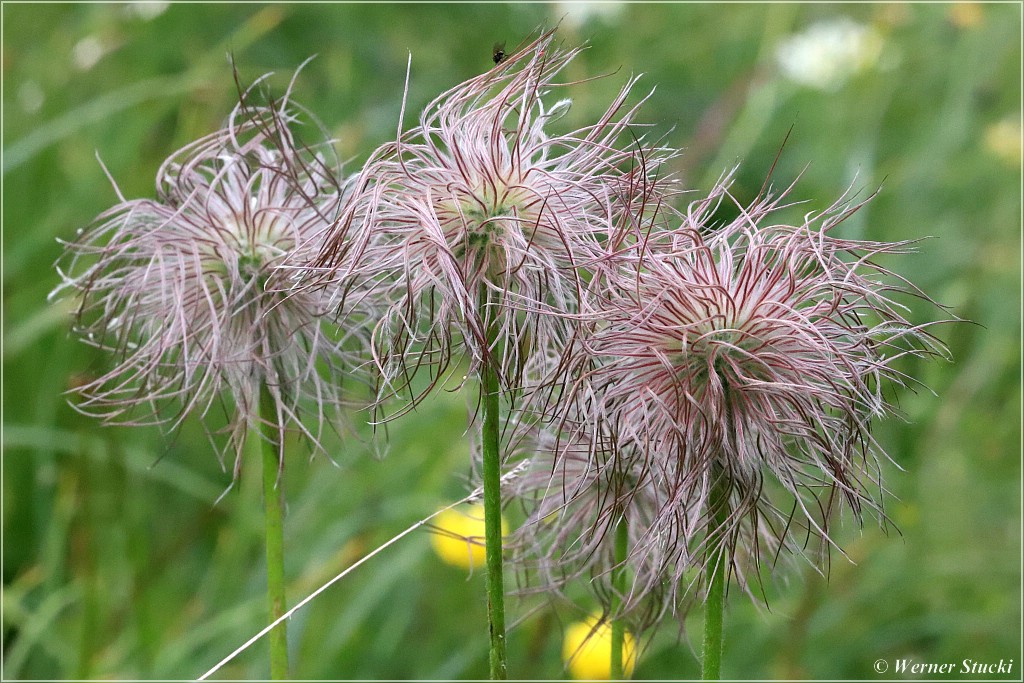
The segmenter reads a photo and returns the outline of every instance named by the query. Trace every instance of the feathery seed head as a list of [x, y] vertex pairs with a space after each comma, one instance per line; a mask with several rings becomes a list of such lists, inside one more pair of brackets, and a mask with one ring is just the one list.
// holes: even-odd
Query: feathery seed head
[[[727, 182], [718, 186], [710, 199], [697, 202], [678, 229], [652, 237], [647, 252], [620, 263], [616, 282], [587, 314], [593, 325], [574, 351], [577, 383], [562, 403], [558, 442], [538, 449], [548, 472], [525, 482], [521, 492], [535, 512], [520, 533], [522, 547], [546, 570], [545, 580], [556, 585], [584, 571], [603, 578], [611, 571], [612, 521], [625, 517], [629, 528], [631, 591], [623, 599], [623, 613], [640, 608], [644, 597], [667, 597], [672, 604], [686, 596], [694, 575], [688, 571], [706, 560], [709, 544], [725, 544], [739, 575], [744, 557], [756, 561], [775, 556], [782, 547], [805, 553], [807, 538], [822, 538], [821, 553], [833, 542], [827, 530], [836, 510], [846, 505], [858, 520], [867, 509], [882, 517], [880, 459], [888, 457], [871, 435], [872, 419], [895, 412], [882, 393], [885, 386], [909, 381], [893, 364], [900, 356], [943, 354], [945, 349], [922, 326], [911, 323], [893, 297], [902, 294], [926, 298], [919, 290], [875, 262], [877, 256], [908, 251], [909, 243], [851, 241], [832, 236], [835, 226], [860, 207], [841, 200], [822, 215], [795, 226], [770, 224], [783, 198], [761, 198], [723, 227], [709, 225], [710, 205], [730, 197]], [[713, 482], [725, 482], [731, 510], [723, 526], [708, 533]], [[572, 524], [553, 530], [540, 523], [555, 507]], [[594, 587], [609, 590], [606, 577]]]
[[[559, 50], [550, 31], [494, 68], [440, 95], [425, 108], [417, 126], [377, 151], [365, 168], [343, 223], [360, 222], [373, 237], [372, 257], [378, 268], [390, 271], [401, 284], [393, 289], [399, 299], [377, 329], [383, 372], [391, 379], [406, 378], [410, 369], [425, 361], [439, 374], [447, 365], [455, 348], [464, 343], [474, 363], [493, 362], [507, 387], [517, 385], [527, 358], [537, 347], [565, 337], [563, 314], [576, 312], [587, 281], [580, 269], [599, 264], [606, 240], [634, 187], [638, 171], [635, 151], [622, 144], [639, 105], [622, 112], [633, 81], [627, 84], [596, 123], [565, 135], [552, 131], [570, 106], [566, 98], [548, 106], [549, 91], [564, 87], [553, 80], [580, 50]], [[328, 242], [319, 262], [326, 270], [334, 269], [334, 241]], [[657, 164], [655, 152], [649, 152], [642, 173], [653, 174]]]
[[[346, 191], [329, 159], [329, 143], [317, 152], [299, 147], [288, 127], [296, 120], [287, 97], [281, 103], [258, 107], [246, 104], [247, 90], [225, 129], [192, 143], [170, 157], [158, 172], [158, 199], [124, 200], [100, 216], [68, 249], [59, 267], [65, 282], [53, 294], [78, 297], [77, 330], [87, 342], [114, 353], [116, 368], [78, 389], [84, 399], [77, 408], [116, 423], [175, 422], [193, 411], [204, 417], [219, 399], [227, 405], [230, 444], [239, 453], [247, 430], [258, 422], [261, 385], [272, 395], [278, 428], [294, 427], [318, 444], [326, 411], [337, 403], [342, 352], [354, 332], [336, 333], [320, 322], [326, 303], [314, 292], [282, 292], [292, 269], [320, 251], [325, 227], [333, 221]], [[300, 405], [307, 396], [316, 404], [314, 425], [306, 427], [300, 419]], [[149, 407], [148, 418], [134, 416], [139, 407]], [[169, 403], [177, 408], [169, 416], [164, 409]]]

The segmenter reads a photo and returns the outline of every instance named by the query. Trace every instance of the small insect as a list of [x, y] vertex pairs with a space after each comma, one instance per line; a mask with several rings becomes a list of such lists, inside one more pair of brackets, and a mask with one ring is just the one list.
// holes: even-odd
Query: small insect
[[493, 60], [496, 65], [501, 63], [507, 59], [507, 55], [505, 49], [505, 41], [499, 43], [495, 43], [492, 49], [492, 56]]

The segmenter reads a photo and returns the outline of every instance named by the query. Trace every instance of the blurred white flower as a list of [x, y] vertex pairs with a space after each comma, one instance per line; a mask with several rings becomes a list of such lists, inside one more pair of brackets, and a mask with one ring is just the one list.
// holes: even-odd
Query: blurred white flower
[[126, 8], [129, 13], [145, 21], [151, 20], [166, 11], [170, 3], [158, 1], [159, 2], [132, 2]]
[[34, 114], [41, 108], [45, 100], [45, 95], [39, 84], [32, 80], [28, 80], [19, 87], [17, 95], [18, 101], [24, 112], [28, 114]]
[[803, 32], [788, 37], [776, 49], [776, 58], [781, 70], [786, 77], [799, 84], [824, 90], [835, 90], [842, 86], [850, 76], [874, 67], [877, 63], [882, 50], [883, 39], [874, 29], [842, 16], [842, 18], [814, 23]]
[[87, 71], [93, 67], [102, 57], [105, 52], [105, 48], [99, 38], [94, 35], [90, 35], [83, 38], [76, 43], [72, 51], [72, 61], [76, 69], [80, 71]]
[[557, 16], [563, 19], [565, 23], [575, 28], [585, 25], [591, 18], [598, 17], [610, 21], [614, 21], [624, 8], [625, 3], [619, 2], [596, 2], [570, 1], [556, 3], [554, 10]]

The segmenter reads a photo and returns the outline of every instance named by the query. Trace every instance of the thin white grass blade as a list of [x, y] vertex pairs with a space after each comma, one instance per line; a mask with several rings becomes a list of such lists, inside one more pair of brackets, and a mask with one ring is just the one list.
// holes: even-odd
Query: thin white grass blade
[[468, 496], [437, 511], [413, 524], [384, 543], [348, 567], [318, 588], [291, 608], [287, 612], [264, 628], [198, 678], [198, 682], [205, 680], [255, 643], [279, 624], [289, 618], [296, 612], [361, 565], [404, 537], [423, 526], [439, 514], [473, 500], [479, 496], [479, 492], [475, 491]]

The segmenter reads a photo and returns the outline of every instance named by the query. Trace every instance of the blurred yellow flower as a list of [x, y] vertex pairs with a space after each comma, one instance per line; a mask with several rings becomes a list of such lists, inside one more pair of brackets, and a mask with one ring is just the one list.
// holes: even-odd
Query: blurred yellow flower
[[1022, 131], [1019, 119], [1008, 118], [987, 127], [984, 136], [985, 147], [993, 154], [1008, 165], [1020, 167], [1022, 160]]
[[[469, 569], [483, 567], [486, 561], [484, 511], [483, 504], [471, 504], [450, 509], [441, 513], [435, 518], [434, 525], [436, 529], [432, 539], [434, 550], [444, 562], [457, 567]], [[501, 522], [503, 538], [508, 532], [508, 524], [503, 516]]]
[[957, 2], [949, 6], [947, 13], [950, 22], [955, 26], [962, 29], [972, 28], [981, 24], [984, 18], [984, 11], [981, 4], [970, 2]]
[[[611, 622], [600, 623], [600, 617], [593, 615], [583, 621], [571, 624], [566, 630], [563, 643], [563, 659], [572, 678], [586, 680], [610, 680], [610, 660], [612, 648]], [[623, 670], [626, 677], [631, 676], [636, 662], [636, 643], [633, 635], [626, 631], [624, 636], [623, 649]]]

